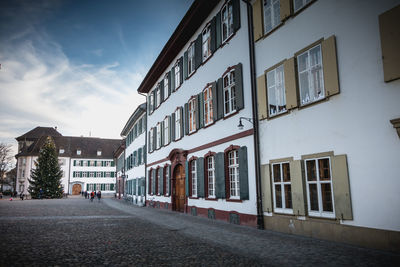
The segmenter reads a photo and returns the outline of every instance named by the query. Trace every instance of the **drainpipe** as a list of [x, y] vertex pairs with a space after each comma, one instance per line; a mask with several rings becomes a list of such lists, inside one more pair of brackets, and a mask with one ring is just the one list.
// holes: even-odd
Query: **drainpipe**
[[145, 184], [143, 192], [144, 196], [144, 204], [146, 207], [146, 201], [147, 191], [146, 193], [147, 187], [147, 182], [146, 184], [147, 178], [147, 149], [148, 151], [147, 142], [147, 130], [148, 118], [147, 118], [149, 114], [147, 112], [148, 109], [147, 104], [147, 95], [146, 95], [142, 93], [138, 92], [141, 95], [145, 97], [146, 103], [146, 107], [145, 112], [146, 116], [145, 133], [145, 143], [146, 151], [142, 152], [145, 153], [146, 153], [145, 170]]
[[254, 141], [254, 148], [256, 179], [257, 206], [257, 223], [258, 229], [264, 229], [263, 211], [262, 204], [262, 197], [261, 183], [260, 152], [259, 131], [258, 108], [257, 101], [256, 78], [255, 55], [254, 43], [253, 26], [253, 11], [251, 3], [247, 0], [243, 0], [247, 6], [247, 10], [249, 41], [250, 67], [251, 77], [252, 106], [253, 117], [254, 135], [253, 134]]

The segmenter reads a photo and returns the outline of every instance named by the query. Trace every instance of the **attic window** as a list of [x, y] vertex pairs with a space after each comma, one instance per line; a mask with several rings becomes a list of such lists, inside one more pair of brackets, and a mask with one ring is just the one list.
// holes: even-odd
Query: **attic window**
[[97, 150], [97, 156], [101, 156], [102, 155], [102, 151], [101, 150]]
[[79, 155], [81, 155], [81, 150], [79, 149], [78, 148], [76, 154]]
[[60, 148], [59, 150], [59, 154], [64, 154], [65, 151], [64, 148]]

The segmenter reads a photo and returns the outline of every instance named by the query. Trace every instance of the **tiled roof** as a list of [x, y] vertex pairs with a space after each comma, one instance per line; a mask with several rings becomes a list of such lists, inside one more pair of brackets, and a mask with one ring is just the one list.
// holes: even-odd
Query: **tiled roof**
[[38, 139], [43, 136], [51, 136], [53, 137], [58, 136], [62, 136], [55, 128], [49, 127], [42, 127], [38, 126], [32, 130], [16, 138], [17, 141], [29, 140], [33, 140]]

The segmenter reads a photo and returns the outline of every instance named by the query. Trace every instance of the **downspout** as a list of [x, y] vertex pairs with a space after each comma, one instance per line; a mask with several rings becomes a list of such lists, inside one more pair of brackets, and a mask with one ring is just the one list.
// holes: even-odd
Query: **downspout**
[[251, 82], [252, 102], [253, 122], [254, 132], [253, 136], [254, 140], [254, 150], [256, 178], [257, 209], [257, 223], [258, 229], [264, 229], [263, 211], [262, 204], [262, 198], [261, 181], [260, 154], [259, 129], [258, 110], [257, 99], [258, 101], [256, 86], [256, 77], [255, 54], [254, 44], [253, 23], [253, 11], [251, 3], [247, 0], [243, 0], [247, 6], [247, 10], [249, 41], [250, 64]]
[[146, 119], [145, 130], [145, 143], [146, 151], [143, 152], [146, 153], [145, 170], [145, 184], [143, 192], [144, 196], [144, 204], [146, 207], [146, 201], [147, 191], [146, 193], [147, 187], [147, 183], [146, 185], [147, 177], [147, 157], [148, 159], [147, 152], [148, 149], [147, 144], [147, 126], [148, 118], [147, 118], [149, 114], [147, 112], [148, 108], [147, 105], [147, 95], [146, 95], [142, 93], [138, 92], [141, 95], [145, 97], [146, 103], [145, 115]]

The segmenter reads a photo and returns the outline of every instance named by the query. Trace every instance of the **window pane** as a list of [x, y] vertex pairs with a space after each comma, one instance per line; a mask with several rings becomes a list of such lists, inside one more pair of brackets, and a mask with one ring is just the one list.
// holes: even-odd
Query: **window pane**
[[331, 179], [330, 174], [330, 172], [329, 159], [319, 159], [318, 162], [319, 172], [319, 176], [320, 180], [329, 180]]
[[306, 161], [307, 175], [307, 180], [310, 181], [316, 181], [316, 167], [315, 160], [309, 160], [311, 161]]
[[273, 167], [273, 174], [274, 182], [280, 182], [281, 180], [280, 165], [281, 164], [274, 164]]
[[275, 198], [276, 208], [282, 208], [282, 198], [281, 185], [279, 184], [280, 185], [275, 185]]
[[307, 52], [299, 56], [298, 57], [298, 68], [299, 72], [300, 72], [304, 71], [308, 69], [308, 54]]
[[323, 211], [333, 212], [332, 198], [331, 185], [330, 183], [322, 183], [321, 185], [322, 201]]
[[308, 72], [304, 72], [299, 74], [301, 96], [301, 100], [302, 104], [310, 102], [311, 98], [309, 91], [310, 86], [309, 83], [309, 77]]
[[292, 209], [292, 202], [291, 189], [291, 185], [284, 185], [285, 199], [285, 208]]
[[289, 163], [283, 163], [282, 165], [283, 177], [283, 181], [286, 182], [290, 182], [290, 172]]
[[309, 190], [310, 206], [310, 210], [315, 211], [319, 211], [318, 204], [318, 200], [317, 185], [315, 184], [309, 184]]

